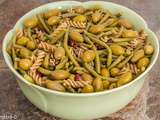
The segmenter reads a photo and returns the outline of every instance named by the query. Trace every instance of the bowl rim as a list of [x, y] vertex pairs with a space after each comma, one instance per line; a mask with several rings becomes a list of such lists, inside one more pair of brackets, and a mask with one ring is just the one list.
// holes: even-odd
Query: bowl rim
[[29, 86], [45, 92], [47, 92], [58, 95], [63, 96], [81, 97], [94, 96], [102, 95], [107, 94], [121, 90], [124, 88], [128, 87], [145, 76], [145, 74], [149, 72], [155, 63], [158, 58], [159, 50], [159, 44], [158, 39], [154, 33], [149, 29], [147, 24], [143, 18], [138, 14], [132, 10], [127, 7], [112, 2], [100, 1], [89, 1], [85, 2], [69, 1], [60, 1], [56, 2], [53, 2], [42, 5], [31, 10], [22, 16], [17, 22], [23, 17], [30, 12], [41, 7], [46, 6], [52, 4], [58, 3], [61, 4], [68, 3], [72, 2], [80, 4], [86, 3], [90, 3], [90, 4], [98, 2], [99, 3], [104, 3], [102, 2], [109, 4], [115, 5], [121, 7], [122, 9], [126, 9], [130, 11], [136, 15], [144, 24], [144, 28], [150, 32], [153, 36], [155, 40], [154, 41], [156, 45], [157, 43], [157, 47], [155, 51], [157, 51], [153, 60], [144, 72], [135, 79], [132, 81], [124, 85], [117, 88], [112, 89], [110, 90], [106, 90], [98, 92], [90, 93], [71, 93], [56, 91], [45, 88], [29, 82], [25, 79], [24, 80], [23, 76], [18, 73], [13, 67], [9, 61], [8, 58], [6, 50], [7, 43], [6, 42], [7, 36], [11, 31], [13, 34], [13, 30], [15, 26], [7, 33], [3, 40], [2, 45], [2, 49], [3, 55], [5, 62], [9, 68], [14, 74], [17, 77], [21, 80], [26, 84]]

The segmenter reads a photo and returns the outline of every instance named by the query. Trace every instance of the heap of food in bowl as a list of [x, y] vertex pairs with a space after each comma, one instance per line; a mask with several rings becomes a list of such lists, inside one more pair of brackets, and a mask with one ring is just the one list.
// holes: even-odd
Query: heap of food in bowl
[[153, 47], [147, 39], [147, 34], [143, 30], [137, 31], [135, 30], [133, 25], [127, 20], [122, 18], [123, 14], [119, 13], [113, 14], [109, 11], [101, 8], [89, 8], [87, 9], [79, 6], [67, 9], [52, 9], [34, 16], [25, 20], [23, 29], [18, 29], [15, 33], [12, 40], [8, 46], [7, 51], [10, 55], [12, 59], [14, 68], [28, 81], [34, 84], [50, 89], [63, 92], [82, 93], [90, 93], [113, 89], [119, 87], [132, 81], [144, 71], [150, 63], [150, 59], [154, 51]]

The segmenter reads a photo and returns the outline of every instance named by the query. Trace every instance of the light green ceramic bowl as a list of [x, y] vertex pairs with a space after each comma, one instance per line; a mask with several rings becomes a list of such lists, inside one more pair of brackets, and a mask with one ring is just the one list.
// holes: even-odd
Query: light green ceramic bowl
[[[63, 1], [59, 2], [55, 2], [44, 5], [32, 10], [19, 19], [13, 29], [8, 32], [4, 39], [3, 44], [3, 53], [5, 61], [8, 66], [16, 77], [19, 85], [24, 94], [28, 99], [32, 103], [36, 106], [43, 111], [62, 118], [69, 119], [78, 120], [76, 119], [82, 120], [98, 118], [106, 116], [110, 114], [119, 110], [129, 103], [137, 94], [141, 88], [148, 73], [151, 69], [155, 63], [158, 57], [159, 49], [159, 45], [158, 40], [154, 33], [149, 29], [145, 21], [137, 14], [131, 10], [123, 6], [108, 2], [96, 1], [83, 2], [69, 1]], [[25, 19], [34, 15], [40, 12], [53, 8], [65, 8], [73, 6], [81, 5], [87, 7], [98, 5], [102, 6], [104, 9], [108, 9], [114, 13], [118, 11], [123, 11], [123, 17], [127, 19], [134, 25], [137, 30], [143, 28], [144, 28], [146, 33], [149, 35], [149, 39], [153, 45], [155, 49], [151, 62], [147, 70], [134, 80], [131, 82], [125, 85], [115, 89], [101, 92], [85, 94], [81, 94], [65, 93], [54, 91], [44, 88], [35, 85], [28, 82], [13, 68], [11, 60], [9, 56], [6, 51], [7, 45], [9, 43], [16, 28], [21, 28], [22, 24]]]

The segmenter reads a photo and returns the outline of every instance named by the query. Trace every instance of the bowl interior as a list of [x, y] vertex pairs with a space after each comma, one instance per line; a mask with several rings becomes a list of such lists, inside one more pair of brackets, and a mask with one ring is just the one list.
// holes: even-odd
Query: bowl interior
[[[67, 8], [74, 6], [79, 6], [81, 5], [87, 8], [95, 6], [101, 6], [102, 8], [110, 10], [112, 13], [123, 12], [123, 18], [127, 19], [134, 25], [136, 30], [139, 30], [143, 28], [148, 35], [148, 40], [150, 40], [153, 45], [155, 49], [153, 56], [151, 59], [151, 63], [150, 64], [144, 73], [141, 74], [141, 75], [131, 82], [125, 85], [118, 88], [112, 89], [112, 90], [95, 93], [90, 93], [91, 95], [96, 94], [94, 95], [103, 93], [112, 92], [121, 89], [130, 85], [137, 80], [138, 80], [146, 74], [151, 68], [154, 64], [158, 57], [159, 49], [159, 45], [158, 40], [154, 33], [148, 28], [146, 23], [143, 19], [142, 17], [141, 17], [133, 11], [123, 6], [108, 2], [96, 1], [92, 1], [81, 3], [82, 2], [68, 1], [64, 1], [62, 2], [55, 2], [43, 5], [39, 7], [32, 10], [19, 19], [12, 30], [8, 32], [3, 41], [3, 53], [5, 60], [7, 64], [11, 70], [18, 78], [22, 80], [26, 83], [38, 88], [41, 89], [45, 90], [49, 92], [54, 92], [60, 94], [65, 94], [55, 91], [48, 90], [46, 89], [32, 84], [28, 82], [13, 68], [11, 59], [6, 50], [8, 44], [11, 40], [15, 30], [18, 28], [22, 28], [23, 26], [23, 21], [27, 18], [34, 16], [38, 13], [44, 12], [45, 11], [49, 9], [58, 8], [62, 9]], [[67, 95], [71, 94], [73, 93], [64, 93]], [[88, 94], [80, 94], [83, 95], [90, 95]]]

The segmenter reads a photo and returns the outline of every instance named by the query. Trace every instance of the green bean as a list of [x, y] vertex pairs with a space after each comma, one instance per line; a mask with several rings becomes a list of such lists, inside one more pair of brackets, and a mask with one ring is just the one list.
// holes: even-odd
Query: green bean
[[85, 16], [88, 16], [94, 13], [91, 11], [89, 11], [84, 13]]
[[101, 56], [100, 61], [102, 62], [106, 62], [108, 60], [106, 58], [102, 58]]
[[128, 42], [133, 40], [134, 39], [136, 38], [112, 38], [113, 42]]
[[133, 54], [132, 54], [129, 56], [116, 66], [119, 68], [121, 68], [132, 58]]
[[15, 44], [14, 47], [16, 48], [18, 48], [23, 49], [21, 48], [26, 49], [28, 48], [26, 48], [23, 46], [22, 46]]
[[34, 83], [34, 81], [28, 74], [24, 74], [23, 76], [28, 82], [33, 83]]
[[51, 33], [49, 36], [47, 36], [50, 40], [51, 44], [53, 44], [57, 43], [59, 39], [60, 39], [64, 36], [65, 32], [66, 31], [62, 31], [55, 37], [54, 35], [53, 37]]
[[66, 14], [62, 14], [63, 19], [64, 18], [69, 17], [73, 17], [78, 15], [80, 14], [74, 13], [64, 13]]
[[95, 64], [96, 72], [100, 74], [100, 60], [99, 55], [95, 46], [93, 46], [93, 50], [94, 50], [96, 56], [95, 59]]
[[[77, 61], [81, 63], [83, 61], [73, 53], [73, 58]], [[72, 53], [72, 47], [69, 48], [70, 53]]]
[[92, 45], [84, 43], [79, 43], [81, 47], [82, 46], [87, 47], [87, 48], [91, 48], [92, 46]]
[[113, 18], [109, 18], [107, 21], [102, 24], [104, 26], [102, 27], [107, 27], [112, 25], [112, 24], [117, 20]]
[[9, 54], [12, 55], [12, 48], [16, 43], [16, 36], [15, 34], [12, 38], [12, 41], [11, 39], [12, 42], [9, 42], [8, 47], [6, 49]]
[[74, 64], [75, 66], [79, 66], [78, 62], [76, 61], [70, 52], [68, 46], [68, 36], [69, 32], [68, 31], [65, 33], [64, 40], [64, 48], [66, 52], [66, 53], [69, 58]]
[[47, 54], [44, 59], [43, 64], [41, 65], [45, 66], [43, 67], [47, 69], [49, 66], [49, 54]]
[[100, 20], [98, 24], [102, 24], [104, 22], [109, 18], [110, 14], [108, 13], [107, 12], [101, 20]]
[[124, 28], [125, 27], [121, 26], [119, 32], [118, 31], [117, 35], [115, 35], [116, 38], [120, 37], [122, 34], [124, 30]]
[[106, 55], [107, 55], [107, 53], [106, 49], [102, 50], [97, 50], [99, 55], [103, 54]]
[[108, 27], [104, 28], [103, 32], [111, 31], [115, 29], [117, 27]]
[[120, 45], [125, 47], [129, 45], [129, 43], [127, 42], [117, 42], [116, 44]]
[[73, 71], [71, 70], [75, 67], [73, 65], [69, 67], [68, 70], [69, 71]]
[[104, 80], [114, 81], [118, 79], [115, 78], [107, 77], [101, 76], [95, 71], [92, 69], [90, 67], [87, 63], [84, 63], [84, 67], [95, 77], [99, 77], [103, 79]]
[[90, 40], [87, 36], [83, 35], [85, 36], [85, 41], [94, 47], [91, 48], [95, 51], [96, 56], [95, 61], [95, 65], [97, 73], [100, 73], [100, 62], [99, 53], [98, 53], [96, 48], [92, 41], [90, 41]]
[[23, 75], [25, 75], [27, 73], [19, 67], [16, 69]]
[[87, 63], [84, 63], [84, 66], [92, 75], [96, 77], [100, 76], [98, 73], [91, 68], [90, 67]]
[[92, 22], [91, 21], [87, 24], [86, 31], [88, 31], [90, 27]]
[[66, 68], [66, 71], [69, 67], [70, 66], [69, 62], [67, 62], [64, 67], [65, 70]]
[[85, 68], [81, 67], [74, 67], [73, 71], [79, 71], [88, 72]]
[[92, 34], [85, 31], [85, 35], [86, 33], [90, 39], [94, 42], [95, 42], [100, 45], [105, 47], [107, 49], [108, 53], [107, 63], [107, 67], [111, 64], [112, 60], [112, 52], [110, 48], [107, 44], [96, 38], [96, 36]]
[[64, 57], [61, 62], [57, 65], [55, 69], [58, 70], [58, 69], [62, 69], [68, 61], [68, 57]]
[[71, 29], [70, 27], [71, 31], [75, 31], [81, 33], [83, 33], [85, 29], [72, 28]]
[[84, 34], [83, 36], [86, 43], [87, 43], [93, 46], [93, 42]]
[[12, 55], [13, 65], [16, 70], [18, 67], [17, 63], [15, 59], [17, 58], [14, 47], [12, 47]]
[[76, 93], [75, 89], [73, 89], [73, 88], [69, 86], [65, 88], [67, 89], [67, 90], [72, 93]]
[[108, 80], [110, 82], [117, 82], [119, 80], [117, 78], [107, 77], [102, 77], [104, 76], [100, 77], [104, 80]]
[[44, 20], [40, 14], [38, 14], [37, 17], [40, 22], [46, 31], [47, 33], [51, 33], [51, 32], [47, 26]]
[[28, 34], [29, 39], [33, 41], [33, 39], [31, 33], [31, 28], [28, 27], [27, 32], [27, 36]]
[[135, 52], [142, 48], [143, 46], [142, 42], [141, 44], [138, 44], [134, 50], [134, 52]]
[[37, 71], [44, 75], [50, 75], [51, 73], [51, 71], [47, 69], [40, 67], [36, 70], [39, 70]]
[[11, 55], [12, 53], [12, 47], [13, 45], [11, 41], [8, 45], [8, 47], [6, 49], [7, 53]]
[[122, 61], [125, 57], [122, 55], [118, 57], [108, 68], [109, 69], [113, 68], [114, 67]]
[[118, 20], [116, 21], [112, 24], [111, 23], [110, 27], [114, 27], [118, 24]]

